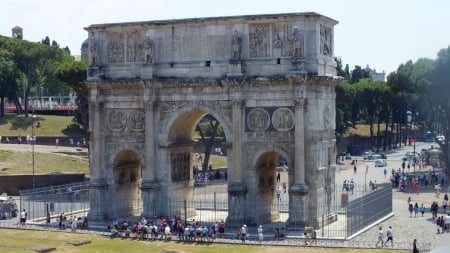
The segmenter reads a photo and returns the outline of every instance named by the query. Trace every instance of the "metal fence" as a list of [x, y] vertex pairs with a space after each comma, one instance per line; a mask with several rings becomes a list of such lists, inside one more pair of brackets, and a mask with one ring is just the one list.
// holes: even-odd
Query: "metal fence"
[[[355, 187], [351, 192], [336, 186], [332, 188], [334, 196], [331, 203], [307, 208], [311, 210], [317, 210], [313, 216], [317, 216], [317, 235], [322, 238], [346, 239], [367, 228], [368, 225], [392, 213], [392, 189], [390, 185], [380, 185], [377, 190], [368, 190], [363, 187]], [[68, 216], [87, 216], [90, 206], [88, 181], [83, 183], [57, 186], [35, 189], [35, 191], [23, 191], [20, 200], [20, 208], [27, 210], [29, 220], [44, 223], [48, 211], [54, 219], [62, 213]], [[157, 206], [168, 203], [167, 211], [158, 215], [169, 219], [175, 215], [186, 221], [194, 220], [205, 225], [209, 225], [217, 221], [226, 220], [228, 215], [228, 198], [227, 185], [223, 183], [195, 186], [194, 201], [168, 199], [155, 201], [151, 206]], [[275, 199], [270, 206], [271, 222], [264, 225], [266, 232], [278, 228], [297, 232], [291, 232], [298, 236], [304, 228], [302, 224], [287, 224], [289, 205], [288, 191], [280, 200]], [[128, 204], [132, 201], [134, 209], [131, 213], [139, 214], [143, 213], [142, 199], [127, 200]], [[113, 195], [110, 200], [104, 199], [100, 201], [109, 201], [118, 203], [122, 201]], [[123, 219], [128, 219], [133, 222], [138, 221], [141, 217], [116, 217]], [[251, 206], [259, 206], [255, 203], [246, 203]], [[102, 225], [106, 227], [107, 221], [103, 221]], [[254, 231], [249, 232], [256, 235], [256, 227]]]

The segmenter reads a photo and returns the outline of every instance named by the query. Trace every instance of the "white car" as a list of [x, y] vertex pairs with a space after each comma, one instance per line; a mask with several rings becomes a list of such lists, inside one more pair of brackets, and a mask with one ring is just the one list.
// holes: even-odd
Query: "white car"
[[378, 167], [386, 167], [387, 165], [387, 161], [384, 159], [378, 159], [376, 160], [375, 161], [375, 165], [373, 166]]

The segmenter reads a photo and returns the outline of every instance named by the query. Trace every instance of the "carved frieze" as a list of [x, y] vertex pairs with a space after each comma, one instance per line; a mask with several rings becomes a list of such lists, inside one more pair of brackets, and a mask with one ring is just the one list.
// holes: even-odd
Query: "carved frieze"
[[125, 57], [124, 56], [124, 47], [125, 49], [124, 42], [124, 35], [125, 34], [116, 32], [114, 33], [109, 33], [108, 35], [107, 52], [108, 62], [113, 63], [124, 62]]
[[323, 55], [332, 55], [332, 43], [331, 28], [327, 27], [323, 25], [320, 25], [320, 50]]
[[176, 154], [171, 154], [171, 176], [172, 182], [178, 182], [185, 181], [190, 179], [190, 153], [186, 153], [182, 154], [178, 153], [174, 153]]
[[144, 56], [142, 52], [143, 51], [142, 47], [140, 47], [141, 36], [139, 32], [135, 31], [136, 32], [131, 32], [127, 34], [127, 42], [126, 51], [127, 55], [126, 60], [127, 58], [127, 62], [131, 62], [142, 61], [144, 60]]
[[270, 24], [252, 24], [250, 25], [249, 26], [249, 35], [250, 57], [269, 57], [270, 55]]
[[160, 111], [160, 121], [164, 121], [165, 120], [175, 113], [177, 111], [179, 111], [186, 107], [193, 102], [189, 101], [165, 101], [159, 103]]

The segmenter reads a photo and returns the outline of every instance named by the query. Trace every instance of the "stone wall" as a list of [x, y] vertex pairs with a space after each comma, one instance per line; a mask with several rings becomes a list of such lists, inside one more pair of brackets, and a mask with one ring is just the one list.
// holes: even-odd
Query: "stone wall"
[[[33, 175], [0, 175], [0, 193], [6, 192], [9, 195], [19, 195], [19, 190], [31, 189], [33, 184]], [[77, 182], [85, 181], [86, 179], [85, 174], [39, 174], [34, 176], [35, 180], [35, 188], [72, 183]]]

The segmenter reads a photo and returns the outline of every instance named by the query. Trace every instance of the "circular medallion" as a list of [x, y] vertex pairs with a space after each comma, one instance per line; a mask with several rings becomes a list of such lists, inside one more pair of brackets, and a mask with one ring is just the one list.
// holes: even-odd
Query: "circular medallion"
[[273, 113], [272, 118], [272, 123], [275, 129], [279, 131], [287, 131], [291, 130], [294, 126], [294, 113], [288, 108], [279, 108]]
[[259, 108], [254, 108], [248, 113], [247, 118], [247, 124], [249, 128], [251, 131], [260, 132], [266, 131], [270, 124], [270, 118], [269, 114], [265, 109]]
[[107, 123], [108, 128], [112, 131], [122, 131], [125, 127], [127, 122], [127, 118], [124, 112], [119, 110], [112, 110], [108, 115]]

